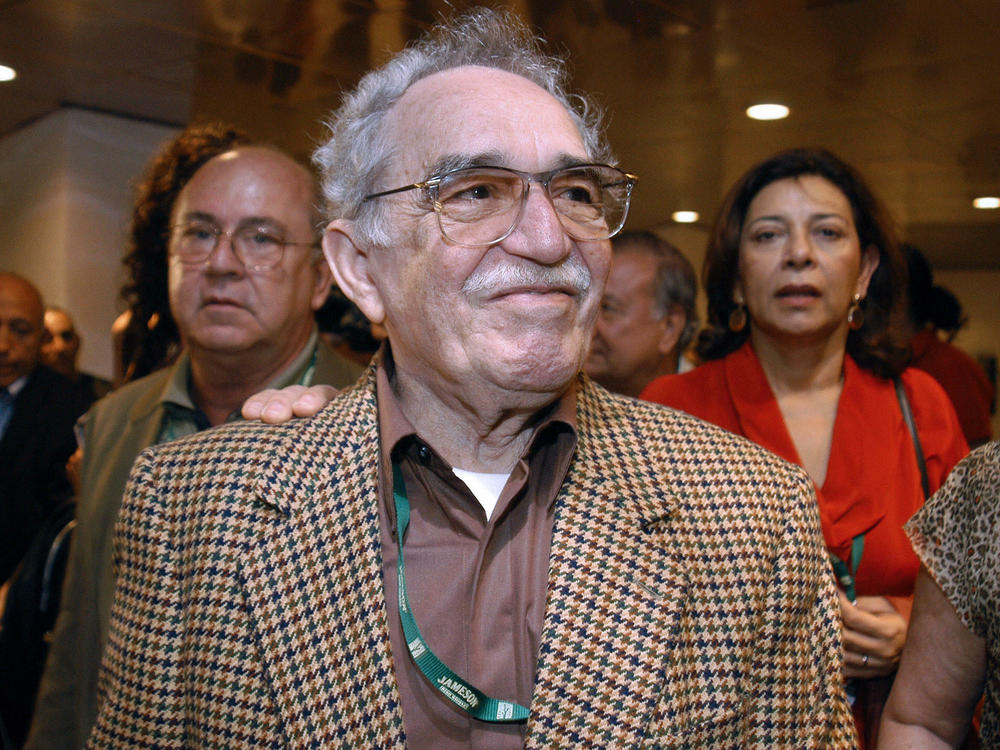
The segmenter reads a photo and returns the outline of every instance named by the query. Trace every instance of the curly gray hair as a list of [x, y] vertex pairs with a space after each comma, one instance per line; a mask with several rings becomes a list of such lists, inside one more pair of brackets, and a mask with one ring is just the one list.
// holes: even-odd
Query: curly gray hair
[[612, 156], [603, 134], [601, 110], [582, 95], [569, 93], [566, 86], [569, 76], [564, 59], [544, 52], [542, 41], [519, 19], [508, 11], [478, 8], [435, 27], [380, 68], [366, 74], [326, 123], [330, 138], [314, 152], [313, 161], [321, 175], [323, 195], [329, 217], [355, 220], [359, 239], [371, 245], [387, 246], [391, 241], [379, 202], [363, 202], [363, 197], [375, 191], [378, 181], [394, 156], [394, 144], [383, 126], [386, 115], [412, 84], [435, 73], [471, 64], [510, 72], [534, 82], [562, 103], [578, 128], [590, 158], [610, 163]]

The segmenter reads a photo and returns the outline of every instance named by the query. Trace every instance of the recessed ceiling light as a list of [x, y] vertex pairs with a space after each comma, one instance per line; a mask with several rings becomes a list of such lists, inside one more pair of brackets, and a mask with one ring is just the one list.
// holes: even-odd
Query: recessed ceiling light
[[790, 111], [788, 107], [784, 105], [775, 103], [763, 103], [753, 105], [747, 108], [746, 113], [751, 119], [760, 120], [776, 120], [785, 118], [789, 115]]
[[986, 196], [973, 199], [973, 206], [978, 209], [995, 209], [1000, 208], [1000, 197]]
[[678, 223], [693, 223], [698, 221], [700, 215], [695, 211], [677, 211], [672, 214], [672, 220]]
[[16, 71], [12, 68], [8, 66], [0, 64], [0, 82], [4, 82], [14, 80], [16, 77]]

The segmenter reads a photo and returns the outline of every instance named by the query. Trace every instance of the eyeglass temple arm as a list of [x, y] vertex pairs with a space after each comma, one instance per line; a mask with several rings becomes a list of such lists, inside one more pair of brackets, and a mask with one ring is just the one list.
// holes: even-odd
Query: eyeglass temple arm
[[379, 192], [365, 196], [361, 201], [364, 202], [380, 197], [416, 189], [421, 189], [435, 186], [440, 182], [440, 178], [433, 178], [429, 180], [411, 184], [401, 187], [389, 190]]

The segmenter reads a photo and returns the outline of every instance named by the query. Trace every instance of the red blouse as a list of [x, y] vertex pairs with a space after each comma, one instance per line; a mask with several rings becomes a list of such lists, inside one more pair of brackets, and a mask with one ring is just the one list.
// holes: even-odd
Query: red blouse
[[[892, 381], [878, 377], [860, 368], [848, 355], [844, 364], [844, 385], [838, 404], [826, 479], [817, 493], [823, 530], [828, 549], [847, 561], [853, 537], [865, 533], [864, 553], [856, 577], [857, 595], [909, 596], [920, 564], [901, 526], [922, 504], [924, 499], [913, 445], [899, 406]], [[711, 361], [683, 374], [660, 377], [647, 386], [640, 398], [675, 407], [746, 437], [797, 464], [801, 462], [758, 358], [749, 343], [720, 360]], [[901, 376], [916, 421], [932, 493], [941, 485], [951, 468], [969, 451], [953, 407], [943, 389], [926, 373], [908, 368]]]

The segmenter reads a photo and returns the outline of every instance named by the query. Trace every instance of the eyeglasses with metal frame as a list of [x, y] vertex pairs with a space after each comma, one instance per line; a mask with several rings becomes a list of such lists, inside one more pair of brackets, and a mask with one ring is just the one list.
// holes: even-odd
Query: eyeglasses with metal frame
[[238, 225], [233, 231], [225, 231], [213, 222], [200, 218], [170, 226], [172, 240], [168, 251], [183, 263], [192, 265], [204, 262], [217, 248], [222, 237], [228, 238], [236, 258], [250, 271], [266, 271], [277, 267], [283, 259], [285, 248], [289, 246], [319, 247], [318, 241], [302, 242], [286, 240], [280, 228], [258, 222], [250, 222]]
[[416, 189], [424, 191], [435, 211], [442, 236], [451, 243], [467, 246], [486, 246], [501, 242], [513, 232], [523, 215], [532, 182], [542, 185], [565, 231], [575, 239], [583, 241], [605, 240], [617, 234], [624, 225], [637, 176], [606, 164], [582, 164], [534, 174], [498, 166], [476, 166], [453, 169], [423, 181], [365, 196], [365, 201]]

